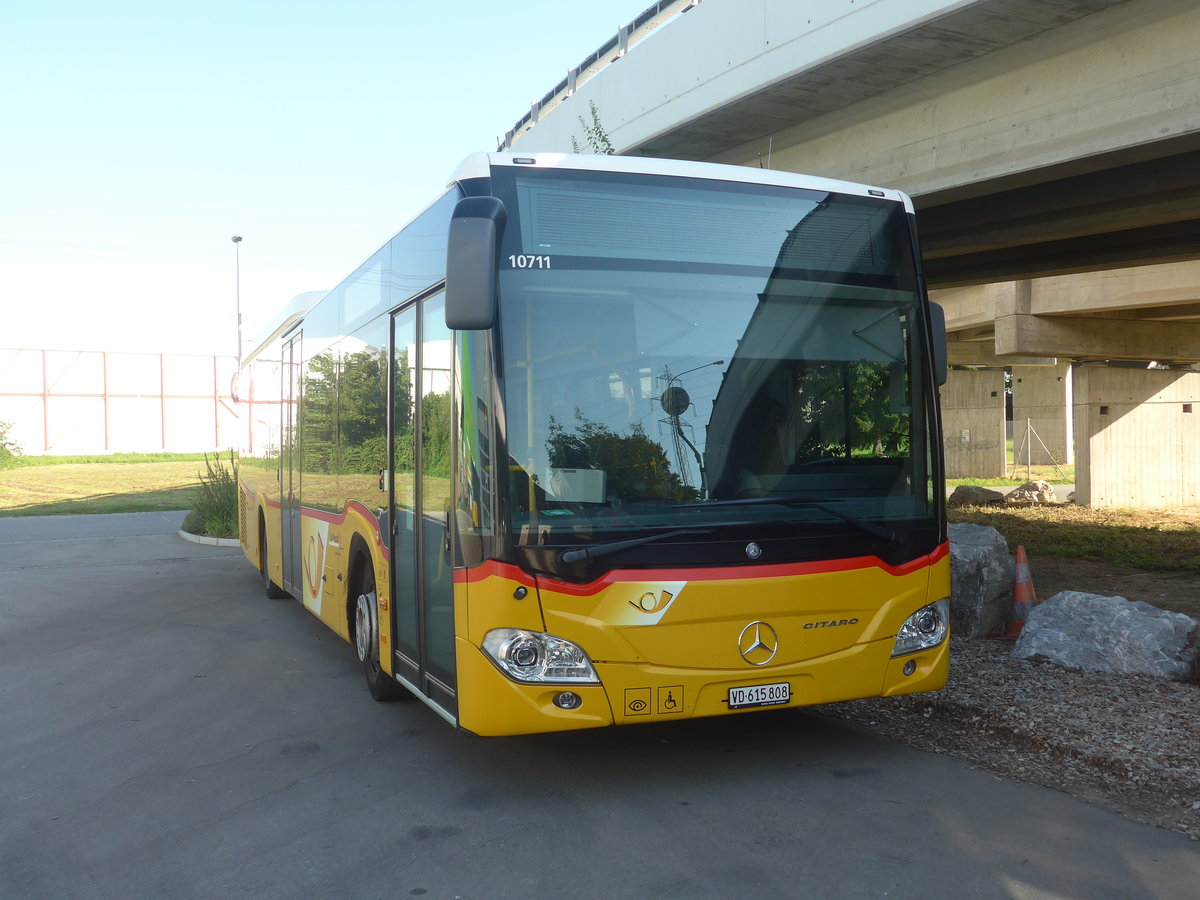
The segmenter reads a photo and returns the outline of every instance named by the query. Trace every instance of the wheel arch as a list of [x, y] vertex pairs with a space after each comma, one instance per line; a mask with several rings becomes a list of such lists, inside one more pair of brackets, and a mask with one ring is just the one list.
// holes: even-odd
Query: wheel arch
[[[347, 560], [345, 613], [347, 624], [347, 632], [352, 643], [356, 639], [355, 606], [364, 581], [363, 575], [369, 568], [374, 578], [375, 572], [374, 559], [367, 541], [357, 533], [352, 538]], [[375, 588], [378, 594], [378, 583]]]
[[260, 572], [266, 573], [269, 563], [266, 552], [269, 545], [268, 540], [267, 527], [265, 511], [262, 505], [258, 503], [257, 508], [257, 547], [256, 551], [258, 559]]

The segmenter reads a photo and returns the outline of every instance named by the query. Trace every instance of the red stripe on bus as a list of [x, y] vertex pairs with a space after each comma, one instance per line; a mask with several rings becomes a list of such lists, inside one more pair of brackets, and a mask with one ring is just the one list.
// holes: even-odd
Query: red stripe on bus
[[[850, 571], [868, 568], [878, 568], [897, 578], [930, 567], [949, 555], [949, 542], [942, 544], [931, 553], [898, 566], [891, 566], [875, 557], [868, 557], [760, 566], [735, 566], [720, 568], [698, 568], [623, 570], [613, 570], [592, 583], [579, 585], [542, 577], [541, 586], [556, 592], [586, 597], [601, 592], [612, 584], [628, 582], [739, 580], [786, 577]], [[489, 560], [474, 568], [454, 570], [455, 583], [474, 583], [493, 576], [508, 579], [533, 587], [533, 577], [514, 565]]]
[[477, 567], [454, 569], [454, 583], [462, 584], [479, 582], [491, 577], [497, 577], [520, 583], [531, 588], [535, 586], [535, 580], [533, 576], [516, 566], [492, 560], [487, 560]]
[[[324, 522], [334, 526], [339, 526], [344, 524], [349, 512], [353, 509], [358, 511], [369, 523], [374, 535], [374, 542], [385, 559], [390, 559], [389, 550], [385, 544], [375, 515], [365, 504], [353, 500], [348, 502], [341, 513], [334, 513], [301, 506], [300, 510], [301, 516]], [[278, 501], [266, 500], [268, 507], [282, 510], [282, 504]]]

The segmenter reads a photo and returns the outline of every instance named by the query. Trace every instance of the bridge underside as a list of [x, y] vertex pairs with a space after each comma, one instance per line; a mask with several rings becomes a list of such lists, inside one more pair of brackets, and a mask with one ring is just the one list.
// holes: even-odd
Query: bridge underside
[[1126, 151], [1025, 174], [917, 198], [926, 270], [932, 287], [945, 287], [1196, 259], [1200, 219], [1200, 135], [1155, 145], [1154, 152], [1170, 154], [1145, 160], [1135, 159], [1146, 151]]
[[[761, 141], [871, 99], [895, 93], [969, 61], [979, 59], [1094, 14], [1122, 5], [1127, 0], [1001, 0], [974, 4], [865, 39], [863, 43], [827, 59], [812, 63], [636, 141], [621, 152], [669, 158], [705, 160], [716, 158], [733, 147]], [[773, 25], [764, 14], [764, 32]]]

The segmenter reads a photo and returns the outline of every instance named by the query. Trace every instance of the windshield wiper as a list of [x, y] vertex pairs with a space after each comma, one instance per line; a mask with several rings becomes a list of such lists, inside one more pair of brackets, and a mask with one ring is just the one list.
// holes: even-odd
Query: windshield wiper
[[[767, 522], [742, 521], [738, 522], [720, 522], [709, 525], [684, 527], [633, 538], [564, 550], [560, 557], [562, 563], [567, 564], [602, 557], [635, 547], [682, 535], [708, 534], [720, 529], [737, 527], [794, 525], [794, 522], [775, 521]], [[907, 541], [893, 530], [863, 519], [845, 514], [827, 505], [841, 500], [814, 500], [801, 498], [761, 497], [744, 499], [711, 501], [695, 503], [677, 504], [674, 508], [680, 509], [725, 506], [756, 506], [760, 505], [805, 506], [815, 508], [856, 527], [872, 536], [896, 545], [904, 545]], [[516, 545], [523, 549], [537, 547], [549, 549], [548, 545]]]
[[560, 555], [563, 563], [567, 564], [589, 559], [594, 559], [637, 546], [685, 534], [699, 534], [710, 533], [716, 529], [710, 527], [690, 527], [661, 532], [636, 538], [593, 545], [565, 551]]
[[[774, 527], [795, 526], [794, 522], [780, 520], [764, 521], [749, 520], [745, 521], [722, 522], [711, 525], [690, 526], [647, 535], [641, 537], [579, 547], [575, 545], [561, 554], [561, 562], [568, 563], [605, 556], [626, 549], [684, 534], [708, 534], [721, 529], [753, 527]], [[563, 546], [554, 544], [514, 544], [514, 549], [557, 549]]]
[[696, 503], [677, 504], [676, 508], [703, 508], [719, 506], [741, 506], [778, 505], [792, 507], [808, 506], [817, 509], [856, 527], [866, 533], [895, 545], [904, 545], [907, 541], [894, 530], [860, 518], [839, 511], [826, 504], [844, 502], [838, 499], [828, 500], [816, 500], [804, 498], [770, 497], [755, 497], [753, 498], [709, 501]]

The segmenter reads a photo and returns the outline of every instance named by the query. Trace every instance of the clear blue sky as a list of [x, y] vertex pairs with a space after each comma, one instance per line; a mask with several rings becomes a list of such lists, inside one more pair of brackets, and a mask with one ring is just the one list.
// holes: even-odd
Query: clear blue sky
[[487, 149], [572, 68], [649, 5], [649, 0], [526, 0], [520, 4], [467, 0], [451, 3], [404, 0], [207, 0], [32, 0], [6, 9], [0, 45], [0, 347], [235, 354], [235, 249], [230, 236], [242, 234], [240, 287], [247, 342], [296, 292], [331, 288], [437, 195], [458, 162], [470, 152]]

